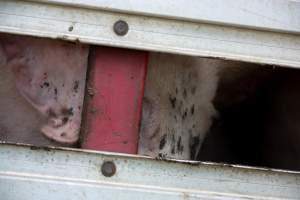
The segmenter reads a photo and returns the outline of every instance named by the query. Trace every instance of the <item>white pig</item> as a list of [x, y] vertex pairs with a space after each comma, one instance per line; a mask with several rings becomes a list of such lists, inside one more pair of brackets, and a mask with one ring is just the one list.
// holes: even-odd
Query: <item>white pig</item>
[[218, 81], [218, 66], [223, 62], [219, 60], [158, 53], [157, 53], [151, 53], [149, 61], [148, 70], [145, 88], [139, 146], [139, 153], [155, 157], [159, 156], [180, 159], [195, 159], [207, 132], [211, 126], [213, 117], [217, 114], [212, 102], [216, 92]]
[[[14, 115], [8, 119], [0, 118], [0, 127], [6, 127], [0, 137], [1, 140], [18, 140], [13, 138], [18, 138], [17, 134], [25, 134], [20, 132], [20, 130], [25, 131], [21, 126], [19, 130], [14, 125], [22, 126], [18, 120], [27, 117], [15, 117], [18, 116], [24, 116], [29, 115], [38, 121], [26, 122], [32, 124], [32, 130], [39, 130], [48, 138], [57, 142], [65, 144], [73, 144], [77, 142], [79, 138], [80, 125], [86, 75], [88, 50], [87, 46], [84, 46], [55, 40], [0, 34], [0, 47], [1, 51], [0, 62], [1, 76], [10, 78], [6, 80], [11, 90], [17, 89], [18, 93], [10, 91], [2, 94], [1, 99], [6, 99], [1, 102], [0, 106], [3, 111], [1, 115], [6, 115], [10, 112], [8, 105], [16, 103], [16, 107], [20, 108], [19, 110], [13, 109]], [[1, 85], [0, 90], [4, 91], [6, 86], [4, 84], [5, 79], [0, 80]], [[24, 103], [20, 96], [27, 100]], [[31, 108], [27, 107], [26, 102], [30, 104]], [[31, 144], [36, 142], [24, 141]], [[15, 97], [19, 100], [14, 102]], [[25, 112], [26, 108], [30, 113]], [[8, 95], [13, 93], [13, 97]], [[32, 108], [36, 110], [33, 113]], [[17, 105], [22, 104], [23, 106]]]

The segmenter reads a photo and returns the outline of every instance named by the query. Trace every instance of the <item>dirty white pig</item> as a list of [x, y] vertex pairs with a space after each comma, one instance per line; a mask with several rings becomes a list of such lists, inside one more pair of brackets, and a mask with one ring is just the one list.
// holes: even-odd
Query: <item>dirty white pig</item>
[[212, 102], [216, 92], [218, 81], [218, 66], [221, 66], [222, 61], [213, 59], [200, 58], [176, 55], [157, 53], [152, 53], [149, 59], [148, 72], [145, 87], [145, 93], [143, 103], [143, 108], [139, 146], [139, 154], [149, 155], [155, 157], [159, 156], [180, 159], [192, 159], [196, 158], [204, 138], [212, 123], [212, 119], [217, 113]]
[[[250, 77], [254, 70], [252, 65], [240, 62], [227, 61], [223, 60], [158, 53], [152, 53], [149, 60], [148, 71], [145, 89], [141, 127], [140, 132], [139, 153], [155, 157], [166, 157], [178, 159], [185, 159], [192, 160], [197, 158], [203, 141], [211, 126], [214, 118], [220, 117], [214, 105], [215, 97], [218, 89], [226, 90], [227, 82], [231, 83], [244, 77]], [[259, 83], [265, 80], [265, 76], [256, 75], [255, 78], [244, 81], [244, 84], [235, 85], [231, 88], [232, 92], [217, 97], [217, 104], [224, 108], [241, 101], [250, 96], [255, 90]], [[219, 80], [222, 80], [221, 86]]]
[[65, 144], [73, 144], [78, 142], [80, 126], [87, 66], [88, 47], [81, 45], [59, 41], [20, 36], [15, 36], [4, 34], [0, 34], [0, 70], [1, 76], [0, 85], [0, 92], [1, 96], [0, 107], [1, 111], [0, 118], [0, 140], [15, 142], [20, 142], [31, 143], [39, 145], [50, 144], [39, 137], [37, 142], [32, 135], [42, 134], [53, 141]]

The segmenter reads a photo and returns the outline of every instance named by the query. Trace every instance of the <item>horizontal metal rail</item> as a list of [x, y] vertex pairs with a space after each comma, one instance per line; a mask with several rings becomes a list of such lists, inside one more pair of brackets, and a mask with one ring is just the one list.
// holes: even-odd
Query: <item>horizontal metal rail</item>
[[[207, 1], [201, 1], [191, 0], [189, 4], [182, 1], [152, 1], [143, 2], [136, 0], [129, 1], [97, 0], [82, 1], [78, 0], [50, 0], [30, 1], [0, 0], [0, 32], [30, 35], [75, 41], [93, 44], [182, 54], [209, 57], [218, 57], [235, 60], [295, 67], [300, 67], [300, 32], [299, 1], [285, 0], [255, 1], [238, 0], [223, 1], [219, 0]], [[114, 33], [113, 24], [121, 19], [127, 22], [129, 29], [127, 35], [121, 36]]]
[[40, 148], [32, 146], [4, 144], [0, 145], [0, 189], [1, 199], [20, 199], [24, 200], [41, 199], [68, 199], [72, 200], [87, 199], [103, 199], [107, 200], [124, 199], [205, 199], [300, 199], [300, 173], [287, 171], [228, 165], [196, 162], [160, 161], [144, 157], [80, 150], [57, 148]]
[[232, 26], [244, 27], [274, 31], [289, 32], [300, 33], [300, 2], [296, 0], [226, 0], [226, 4], [223, 0], [174, 0], [153, 0], [149, 1], [131, 0], [29, 0], [31, 1], [40, 2], [63, 5], [66, 6], [72, 6], [120, 12], [130, 14], [134, 14], [152, 16], [198, 22], [202, 22], [220, 24]]

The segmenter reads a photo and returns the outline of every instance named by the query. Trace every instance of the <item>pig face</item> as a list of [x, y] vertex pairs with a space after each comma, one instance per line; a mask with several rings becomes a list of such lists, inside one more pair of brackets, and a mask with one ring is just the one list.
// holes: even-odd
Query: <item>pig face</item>
[[43, 116], [45, 122], [40, 125], [40, 129], [43, 134], [54, 141], [62, 143], [72, 144], [78, 141], [80, 126], [86, 74], [87, 64], [88, 48], [85, 46], [46, 39], [40, 39], [28, 37], [0, 35], [0, 43], [6, 57], [6, 62], [5, 67], [8, 67], [14, 72], [16, 87], [21, 95]]

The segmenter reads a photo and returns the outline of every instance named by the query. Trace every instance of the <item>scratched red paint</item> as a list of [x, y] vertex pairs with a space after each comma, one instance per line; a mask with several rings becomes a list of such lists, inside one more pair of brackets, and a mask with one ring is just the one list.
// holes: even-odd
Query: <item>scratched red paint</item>
[[148, 53], [146, 52], [131, 50], [106, 47], [97, 47], [91, 55], [90, 69], [88, 89], [93, 97], [87, 100], [86, 125], [86, 132], [82, 147], [88, 149], [135, 154], [137, 153], [139, 125], [142, 107], [142, 102], [146, 72]]

